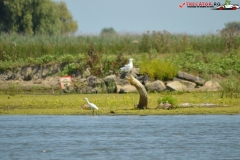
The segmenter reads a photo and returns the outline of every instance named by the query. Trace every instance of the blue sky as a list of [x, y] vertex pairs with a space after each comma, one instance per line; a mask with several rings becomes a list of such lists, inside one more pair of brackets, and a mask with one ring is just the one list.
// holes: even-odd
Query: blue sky
[[[159, 31], [166, 30], [172, 33], [204, 34], [211, 33], [216, 33], [216, 31], [223, 28], [225, 23], [235, 21], [240, 21], [240, 9], [233, 11], [218, 11], [207, 8], [187, 8], [186, 6], [181, 9], [177, 6], [185, 2], [220, 2], [222, 5], [226, 0], [198, 0], [192, 0], [188, 1], [184, 0], [53, 0], [56, 1], [61, 1], [65, 2], [74, 19], [78, 22], [78, 29], [77, 34], [99, 34], [103, 28], [112, 27], [118, 32], [123, 33], [127, 32], [130, 33], [143, 33], [147, 31]], [[231, 3], [240, 5], [240, 0], [232, 0]]]

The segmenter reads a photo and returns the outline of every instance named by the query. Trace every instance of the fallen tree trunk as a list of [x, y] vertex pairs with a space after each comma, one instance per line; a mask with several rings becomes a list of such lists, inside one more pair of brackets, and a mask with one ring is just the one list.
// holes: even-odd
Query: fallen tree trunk
[[139, 104], [138, 102], [137, 108], [139, 109], [143, 109], [148, 108], [148, 97], [147, 92], [145, 88], [141, 83], [142, 82], [140, 82], [131, 75], [129, 77], [125, 77], [127, 78], [125, 79], [129, 81], [131, 85], [135, 86], [137, 90], [140, 95]]

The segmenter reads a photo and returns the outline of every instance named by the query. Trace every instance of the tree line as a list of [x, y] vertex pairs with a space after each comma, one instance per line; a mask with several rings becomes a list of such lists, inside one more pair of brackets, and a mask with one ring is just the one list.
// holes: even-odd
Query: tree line
[[[52, 0], [0, 0], [0, 33], [10, 33], [10, 34], [14, 33], [28, 35], [39, 35], [37, 34], [46, 35], [65, 35], [76, 32], [78, 28], [78, 25], [69, 11], [65, 2], [55, 2]], [[225, 26], [220, 32], [225, 37], [231, 33], [231, 37], [237, 37], [233, 34], [239, 33], [240, 27], [240, 22], [230, 22], [225, 24]], [[112, 28], [103, 28], [100, 34], [102, 36], [116, 35], [118, 33]]]
[[65, 2], [55, 2], [51, 0], [0, 0], [0, 33], [4, 32], [5, 33], [15, 33], [29, 35], [35, 35], [39, 34], [44, 35], [64, 35], [76, 32], [78, 28], [77, 22], [73, 20], [73, 16], [71, 14], [68, 10]]

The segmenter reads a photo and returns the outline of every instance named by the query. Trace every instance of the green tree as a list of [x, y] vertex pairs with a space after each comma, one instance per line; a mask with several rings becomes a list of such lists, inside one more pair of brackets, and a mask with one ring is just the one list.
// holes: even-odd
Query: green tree
[[239, 43], [238, 38], [240, 34], [240, 22], [230, 22], [225, 24], [225, 28], [224, 28], [220, 31], [220, 35], [222, 36], [223, 41], [225, 44], [226, 48], [226, 52], [230, 52], [233, 49], [237, 49], [239, 47]]
[[102, 36], [106, 36], [107, 34], [107, 36], [111, 35], [115, 35], [118, 33], [114, 30], [115, 29], [111, 27], [109, 28], [103, 28], [101, 31], [100, 35]]
[[72, 33], [77, 31], [78, 27], [78, 25], [76, 21], [74, 21], [72, 16], [70, 12], [68, 11], [67, 6], [65, 2], [59, 2], [58, 4], [57, 2], [59, 12], [59, 16], [61, 23], [62, 21], [61, 29], [61, 33], [64, 34]]
[[224, 28], [221, 30], [222, 32], [225, 31], [230, 30], [234, 32], [239, 32], [240, 30], [240, 22], [228, 22], [230, 23], [226, 23]]
[[40, 34], [55, 35], [71, 33], [76, 31], [77, 27], [77, 23], [72, 20], [72, 16], [68, 11], [65, 3], [63, 2], [58, 3], [50, 0], [0, 0], [0, 32], [17, 33], [22, 33], [31, 35], [34, 34]]

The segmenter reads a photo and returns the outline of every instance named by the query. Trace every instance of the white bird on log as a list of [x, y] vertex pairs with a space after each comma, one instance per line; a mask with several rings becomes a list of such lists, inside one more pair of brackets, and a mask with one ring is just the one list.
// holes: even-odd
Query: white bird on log
[[94, 104], [89, 102], [88, 99], [89, 98], [84, 98], [84, 100], [86, 100], [90, 107], [93, 111], [93, 115], [94, 115], [94, 111], [95, 109], [98, 110], [99, 108]]
[[133, 59], [131, 57], [129, 60], [129, 63], [124, 66], [125, 67], [120, 68], [120, 69], [121, 72], [126, 71], [124, 72], [131, 71], [133, 67], [133, 61], [132, 63]]

